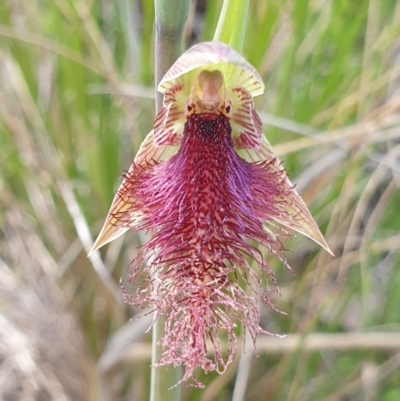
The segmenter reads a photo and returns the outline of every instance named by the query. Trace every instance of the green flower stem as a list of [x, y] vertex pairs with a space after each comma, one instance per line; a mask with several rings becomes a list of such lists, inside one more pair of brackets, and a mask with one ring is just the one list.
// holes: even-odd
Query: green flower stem
[[171, 66], [182, 53], [182, 35], [188, 15], [190, 4], [190, 0], [155, 0], [155, 25], [156, 29], [155, 52], [155, 73], [156, 95], [156, 109], [158, 113], [162, 106], [162, 94], [157, 92], [157, 88], [158, 84], [164, 75]]
[[[163, 96], [157, 90], [158, 84], [164, 75], [171, 66], [182, 53], [182, 36], [189, 10], [190, 0], [155, 0], [155, 25], [156, 29], [155, 50], [155, 77], [156, 99], [156, 113], [162, 108]], [[150, 401], [179, 401], [181, 391], [179, 386], [169, 389], [182, 379], [182, 369], [173, 367], [156, 369], [152, 366], [151, 377]], [[154, 366], [159, 360], [161, 353], [161, 349], [157, 344], [164, 334], [165, 317], [160, 316], [155, 323], [153, 327], [152, 348], [152, 365]]]
[[156, 344], [164, 336], [164, 331], [165, 317], [160, 316], [154, 324], [152, 334], [152, 363], [151, 378], [150, 397], [150, 401], [179, 401], [181, 396], [181, 388], [179, 385], [175, 387], [171, 388], [182, 379], [182, 368], [170, 366], [167, 368], [163, 367], [159, 368], [154, 368], [154, 366], [158, 361], [161, 354], [161, 347]]
[[249, 0], [224, 0], [221, 12], [214, 37], [214, 41], [219, 41], [228, 45], [240, 53], [242, 52], [244, 40], [247, 17], [249, 4]]

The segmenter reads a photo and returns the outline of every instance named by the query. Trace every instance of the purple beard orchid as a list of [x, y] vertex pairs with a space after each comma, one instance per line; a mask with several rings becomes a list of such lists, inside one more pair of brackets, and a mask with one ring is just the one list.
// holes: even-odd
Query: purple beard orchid
[[[276, 286], [276, 280], [260, 249], [254, 246], [255, 241], [285, 264], [284, 249], [276, 234], [268, 228], [279, 224], [306, 235], [330, 252], [329, 248], [302, 200], [292, 185], [268, 141], [262, 133], [262, 124], [253, 106], [253, 97], [261, 94], [264, 89], [262, 79], [253, 67], [231, 48], [219, 42], [208, 42], [194, 46], [181, 56], [163, 78], [158, 88], [164, 95], [164, 106], [155, 118], [154, 127], [141, 146], [115, 197], [103, 228], [95, 243], [92, 251], [117, 238], [129, 229], [149, 231], [153, 236], [140, 250], [132, 265], [130, 280], [140, 276], [143, 280], [136, 293], [127, 298], [136, 307], [153, 307], [157, 314], [166, 316], [165, 333], [159, 344], [163, 351], [157, 366], [184, 365], [185, 372], [182, 380], [193, 379], [195, 386], [203, 386], [193, 375], [195, 367], [201, 367], [205, 372], [216, 371], [222, 373], [232, 360], [236, 344], [235, 327], [239, 321], [251, 334], [254, 340], [258, 333], [266, 333], [259, 325], [259, 315], [256, 298], [261, 298], [274, 308], [261, 283], [263, 273]], [[207, 340], [213, 345], [215, 357], [211, 360], [207, 357]], [[239, 284], [240, 279], [254, 291], [250, 297]], [[220, 338], [226, 338], [229, 350], [223, 355]], [[258, 265], [257, 271], [251, 267], [252, 262]]]

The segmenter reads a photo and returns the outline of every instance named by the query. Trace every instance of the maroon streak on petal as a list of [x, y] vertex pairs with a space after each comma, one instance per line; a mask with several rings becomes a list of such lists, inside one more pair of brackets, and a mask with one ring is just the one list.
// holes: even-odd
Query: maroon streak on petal
[[179, 145], [183, 134], [183, 127], [185, 120], [185, 116], [183, 112], [187, 99], [187, 95], [185, 91], [184, 85], [174, 85], [165, 92], [163, 101], [164, 105], [155, 118], [154, 123], [154, 143], [156, 146], [167, 145]]
[[241, 87], [234, 87], [229, 89], [229, 96], [233, 109], [232, 119], [231, 121], [233, 133], [232, 134], [235, 149], [241, 149], [246, 148], [255, 149], [259, 149], [262, 141], [262, 123], [258, 115], [254, 109], [252, 96], [248, 91]]

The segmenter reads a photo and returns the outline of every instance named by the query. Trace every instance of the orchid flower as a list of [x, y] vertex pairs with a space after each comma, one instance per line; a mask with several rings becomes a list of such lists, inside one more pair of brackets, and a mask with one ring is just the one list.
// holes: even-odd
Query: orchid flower
[[[217, 42], [196, 44], [180, 57], [161, 80], [158, 90], [164, 94], [163, 107], [155, 118], [154, 127], [142, 144], [115, 197], [103, 228], [93, 247], [93, 251], [122, 235], [129, 229], [150, 231], [152, 237], [141, 249], [132, 264], [130, 279], [144, 277], [135, 295], [129, 295], [129, 301], [137, 307], [153, 307], [157, 314], [166, 316], [165, 334], [160, 342], [163, 352], [157, 366], [184, 365], [185, 372], [182, 380], [193, 379], [196, 386], [202, 385], [193, 375], [195, 367], [200, 367], [206, 372], [217, 371], [221, 374], [232, 360], [236, 343], [235, 328], [240, 321], [255, 339], [257, 334], [267, 332], [260, 327], [256, 296], [273, 306], [261, 283], [263, 274], [275, 285], [276, 280], [264, 257], [265, 250], [277, 257], [285, 264], [284, 247], [278, 238], [286, 233], [282, 226], [306, 235], [330, 252], [329, 248], [307, 208], [295, 189], [262, 131], [262, 123], [254, 108], [253, 98], [263, 93], [264, 87], [261, 77], [249, 63], [227, 45]], [[248, 284], [253, 291], [252, 297], [238, 284], [240, 280]], [[228, 350], [224, 356], [220, 343], [221, 338], [227, 338]], [[211, 360], [207, 355], [208, 343], [214, 348], [214, 356]], [[258, 269], [252, 267], [254, 262]]]

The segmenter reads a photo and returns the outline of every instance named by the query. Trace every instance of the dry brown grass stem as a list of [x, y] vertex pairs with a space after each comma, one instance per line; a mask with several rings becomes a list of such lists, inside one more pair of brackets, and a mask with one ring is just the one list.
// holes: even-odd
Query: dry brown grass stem
[[[290, 353], [299, 350], [303, 352], [312, 352], [330, 350], [341, 352], [367, 349], [371, 351], [393, 351], [400, 350], [400, 337], [397, 332], [353, 332], [349, 333], [336, 333], [332, 334], [318, 333], [314, 333], [304, 336], [294, 334], [286, 336], [282, 338], [260, 335], [257, 340], [257, 350], [258, 354], [269, 353]], [[126, 352], [122, 357], [121, 362], [130, 363], [137, 361], [150, 359], [151, 353], [151, 345], [146, 343], [134, 343]], [[241, 352], [242, 345], [238, 344], [238, 353]], [[213, 347], [209, 347], [211, 353]]]

